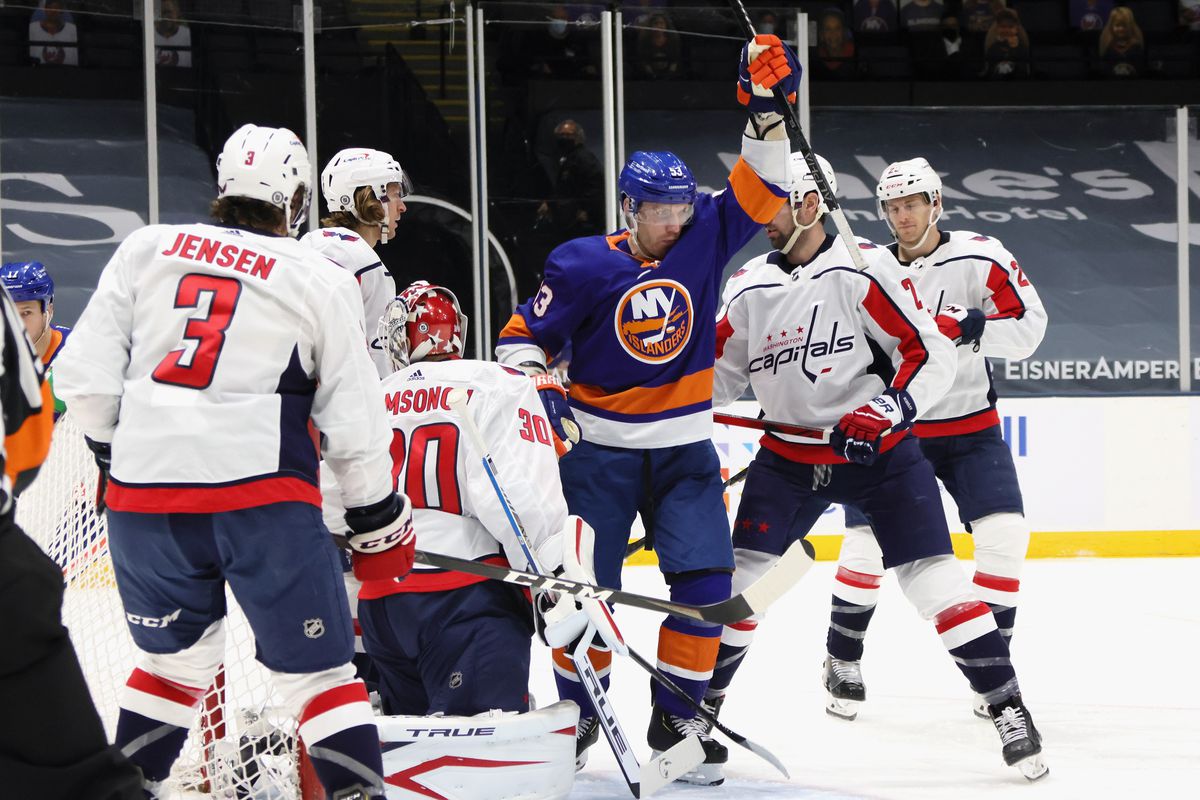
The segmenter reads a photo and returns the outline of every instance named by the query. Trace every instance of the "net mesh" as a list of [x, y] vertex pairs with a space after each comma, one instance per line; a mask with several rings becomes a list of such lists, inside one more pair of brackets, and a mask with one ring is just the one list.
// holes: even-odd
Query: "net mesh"
[[[111, 741], [115, 733], [121, 690], [137, 660], [137, 652], [127, 628], [114, 577], [105, 518], [94, 511], [98, 472], [81, 432], [67, 414], [56, 425], [50, 453], [32, 487], [20, 496], [16, 521], [63, 569], [65, 585], [63, 615], [93, 699]], [[257, 800], [281, 800], [301, 797], [297, 769], [296, 720], [282, 711], [267, 671], [255, 658], [255, 639], [247, 621], [228, 589], [224, 666], [205, 696], [179, 759], [164, 787], [166, 798], [253, 798]]]

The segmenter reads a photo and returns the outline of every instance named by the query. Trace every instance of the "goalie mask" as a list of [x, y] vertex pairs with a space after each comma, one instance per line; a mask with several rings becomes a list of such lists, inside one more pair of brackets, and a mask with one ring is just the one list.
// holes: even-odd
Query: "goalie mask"
[[381, 243], [388, 243], [389, 212], [387, 198], [387, 187], [393, 183], [398, 184], [401, 199], [412, 193], [413, 187], [407, 175], [395, 159], [386, 152], [363, 148], [350, 148], [338, 152], [325, 167], [321, 175], [321, 191], [330, 212], [347, 212], [362, 224], [375, 224], [365, 220], [359, 215], [355, 202], [355, 194], [360, 187], [369, 187], [383, 207], [384, 219], [378, 223], [381, 227]]
[[417, 281], [405, 289], [389, 304], [379, 322], [378, 336], [385, 344], [393, 369], [397, 371], [432, 355], [448, 355], [461, 358], [464, 352], [467, 320], [455, 295], [444, 287], [432, 285], [425, 281]]
[[[287, 128], [271, 128], [245, 124], [230, 136], [217, 160], [218, 197], [245, 197], [261, 201], [280, 208], [285, 214], [289, 236], [296, 237], [306, 217], [311, 197], [309, 182], [311, 168], [305, 148], [297, 136]], [[298, 189], [303, 189], [302, 200], [293, 208], [293, 201]]]
[[876, 192], [880, 211], [894, 237], [896, 233], [887, 214], [887, 201], [894, 200], [917, 194], [923, 195], [933, 208], [929, 222], [923, 235], [914, 247], [920, 247], [943, 213], [942, 196], [942, 183], [939, 175], [933, 169], [925, 158], [917, 158], [896, 162], [889, 165], [881, 175]]
[[[806, 161], [802, 152], [798, 151], [791, 154], [791, 171], [793, 182], [789, 191], [789, 203], [792, 219], [796, 227], [784, 246], [780, 248], [780, 252], [787, 254], [795, 244], [800, 234], [818, 224], [830, 210]], [[819, 199], [817, 212], [812, 222], [806, 225], [800, 224], [799, 211], [805, 197], [811, 192], [817, 192]], [[829, 162], [823, 157], [814, 153], [815, 158], [833, 194], [837, 194], [837, 182], [835, 173]]]

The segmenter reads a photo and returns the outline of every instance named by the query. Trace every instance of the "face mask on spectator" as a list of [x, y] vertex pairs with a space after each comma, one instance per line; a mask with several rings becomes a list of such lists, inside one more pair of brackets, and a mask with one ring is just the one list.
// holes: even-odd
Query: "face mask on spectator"
[[573, 139], [566, 137], [556, 137], [556, 146], [561, 155], [565, 155], [571, 153], [575, 148], [575, 143]]
[[565, 35], [567, 28], [567, 21], [559, 19], [552, 19], [549, 24], [549, 33], [556, 38], [560, 38]]
[[775, 33], [775, 23], [763, 22], [758, 26], [757, 33], [763, 35], [770, 35]]

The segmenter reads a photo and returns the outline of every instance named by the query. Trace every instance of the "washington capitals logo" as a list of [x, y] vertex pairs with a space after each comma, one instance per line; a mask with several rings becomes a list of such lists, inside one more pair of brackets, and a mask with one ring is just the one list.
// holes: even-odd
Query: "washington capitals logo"
[[[797, 364], [806, 378], [815, 385], [819, 377], [832, 371], [833, 366], [824, 360], [828, 357], [850, 352], [856, 346], [854, 333], [838, 336], [840, 321], [835, 318], [828, 333], [816, 334], [821, 303], [815, 303], [807, 325], [770, 332], [765, 337], [768, 343], [763, 346], [764, 354], [751, 360], [748, 366], [751, 373], [766, 371], [777, 374], [779, 369], [790, 364]], [[776, 350], [782, 345], [785, 349]]]
[[667, 279], [655, 279], [640, 283], [628, 290], [617, 304], [614, 319], [615, 332], [622, 346], [632, 357], [644, 363], [660, 363], [669, 361], [681, 353], [690, 338], [693, 325], [693, 308], [689, 293], [681, 283]]

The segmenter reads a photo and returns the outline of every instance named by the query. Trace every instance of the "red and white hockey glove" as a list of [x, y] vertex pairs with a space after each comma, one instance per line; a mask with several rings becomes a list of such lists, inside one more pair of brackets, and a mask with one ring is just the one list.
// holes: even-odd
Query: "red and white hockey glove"
[[351, 557], [354, 574], [361, 581], [390, 579], [406, 576], [411, 569], [414, 561], [415, 537], [412, 522], [412, 505], [407, 496], [393, 492], [383, 500], [369, 506], [346, 509], [345, 520], [351, 532], [347, 539], [353, 551]]
[[[538, 634], [549, 647], [573, 647], [573, 643], [585, 632], [590, 622], [595, 628], [597, 641], [593, 645], [609, 649], [620, 655], [627, 654], [627, 646], [606, 603], [588, 598], [578, 598], [566, 593], [541, 592], [536, 600]], [[569, 516], [561, 533], [563, 550], [563, 563], [560, 575], [568, 579], [596, 585], [593, 566], [594, 532], [579, 516]]]
[[555, 449], [559, 459], [581, 440], [581, 432], [568, 403], [566, 389], [556, 375], [547, 373], [531, 376], [553, 431]]
[[885, 392], [843, 416], [831, 433], [830, 443], [836, 453], [850, 462], [863, 465], [873, 464], [878, 457], [883, 436], [891, 430], [899, 430], [909, 426], [916, 414], [915, 404], [907, 391], [890, 388]]
[[740, 57], [737, 87], [737, 100], [752, 113], [777, 112], [777, 108], [772, 89], [779, 84], [790, 103], [794, 104], [801, 74], [801, 68], [792, 50], [776, 36], [762, 34], [743, 46]]
[[939, 314], [934, 318], [941, 333], [959, 346], [964, 345], [975, 345], [976, 351], [984, 329], [987, 317], [981, 309], [969, 309], [951, 304], [947, 304], [942, 306]]

